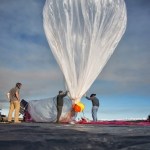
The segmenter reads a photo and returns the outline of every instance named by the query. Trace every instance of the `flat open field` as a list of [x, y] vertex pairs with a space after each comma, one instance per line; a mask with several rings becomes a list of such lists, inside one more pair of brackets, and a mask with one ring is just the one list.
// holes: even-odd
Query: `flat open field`
[[150, 126], [139, 126], [117, 125], [107, 125], [77, 124], [73, 125], [69, 124], [42, 123], [26, 123], [16, 124], [0, 123], [0, 150], [87, 150], [85, 149], [92, 150], [150, 150]]

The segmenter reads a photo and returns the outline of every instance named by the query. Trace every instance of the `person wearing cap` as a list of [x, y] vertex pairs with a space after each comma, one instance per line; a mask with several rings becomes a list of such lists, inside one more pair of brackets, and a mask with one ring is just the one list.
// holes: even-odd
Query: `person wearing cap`
[[84, 96], [87, 98], [85, 99], [91, 100], [92, 104], [92, 115], [93, 121], [97, 121], [97, 114], [99, 107], [99, 100], [96, 96], [96, 94], [91, 94], [90, 97]]
[[57, 96], [57, 119], [56, 123], [59, 123], [61, 114], [62, 113], [63, 103], [63, 99], [66, 95], [67, 96], [68, 91], [67, 91], [64, 93], [63, 91], [59, 91], [59, 94]]
[[20, 103], [20, 96], [19, 92], [22, 85], [21, 83], [16, 83], [16, 86], [9, 91], [10, 95], [9, 94], [10, 102], [10, 106], [8, 116], [8, 122], [12, 122], [12, 114], [15, 110], [14, 118], [14, 122], [16, 123], [20, 123], [19, 118]]

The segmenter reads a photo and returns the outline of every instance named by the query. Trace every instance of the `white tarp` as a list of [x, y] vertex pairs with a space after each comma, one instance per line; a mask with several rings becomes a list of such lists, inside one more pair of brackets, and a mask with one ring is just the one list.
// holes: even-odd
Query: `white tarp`
[[[52, 97], [52, 98], [43, 99], [39, 100], [33, 100], [28, 102], [29, 106], [28, 104], [28, 111], [31, 116], [32, 119], [37, 122], [55, 122], [57, 117], [57, 113], [56, 102], [57, 98], [56, 97]], [[70, 121], [71, 117], [72, 103], [72, 101], [70, 99], [66, 98], [64, 98], [64, 104], [61, 117], [60, 116], [60, 121], [62, 122], [66, 122]]]

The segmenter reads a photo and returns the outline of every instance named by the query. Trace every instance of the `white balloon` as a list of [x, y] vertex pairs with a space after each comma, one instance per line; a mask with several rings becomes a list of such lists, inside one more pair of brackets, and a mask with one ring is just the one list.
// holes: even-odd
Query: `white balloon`
[[75, 101], [79, 100], [90, 87], [99, 74], [100, 73], [112, 54], [124, 33], [125, 32], [127, 19], [126, 12], [126, 8], [124, 0], [46, 0], [45, 5], [43, 11], [43, 21], [45, 33], [49, 44], [52, 51], [64, 75], [66, 82], [67, 88], [70, 92], [71, 98], [75, 99]]

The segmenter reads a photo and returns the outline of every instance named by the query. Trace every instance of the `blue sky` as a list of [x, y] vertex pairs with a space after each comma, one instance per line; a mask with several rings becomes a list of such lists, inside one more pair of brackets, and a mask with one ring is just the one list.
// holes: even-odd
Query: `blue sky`
[[[56, 95], [60, 89], [64, 89], [64, 83], [62, 74], [51, 52], [44, 33], [42, 13], [45, 0], [0, 0], [0, 75], [0, 105], [3, 110], [8, 110], [8, 103], [6, 100], [6, 94], [18, 81], [23, 83], [23, 86], [21, 90], [21, 97], [27, 100], [47, 98], [48, 97], [52, 97]], [[100, 100], [101, 105], [98, 114], [99, 119], [119, 119], [142, 118], [146, 118], [150, 113], [150, 45], [150, 1], [148, 0], [125, 0], [127, 8], [127, 16], [128, 20], [126, 32], [123, 37], [112, 56], [101, 73], [87, 92], [88, 96], [92, 93], [97, 93], [97, 96]], [[91, 102], [82, 98], [82, 101], [85, 105], [85, 116], [91, 119]]]

